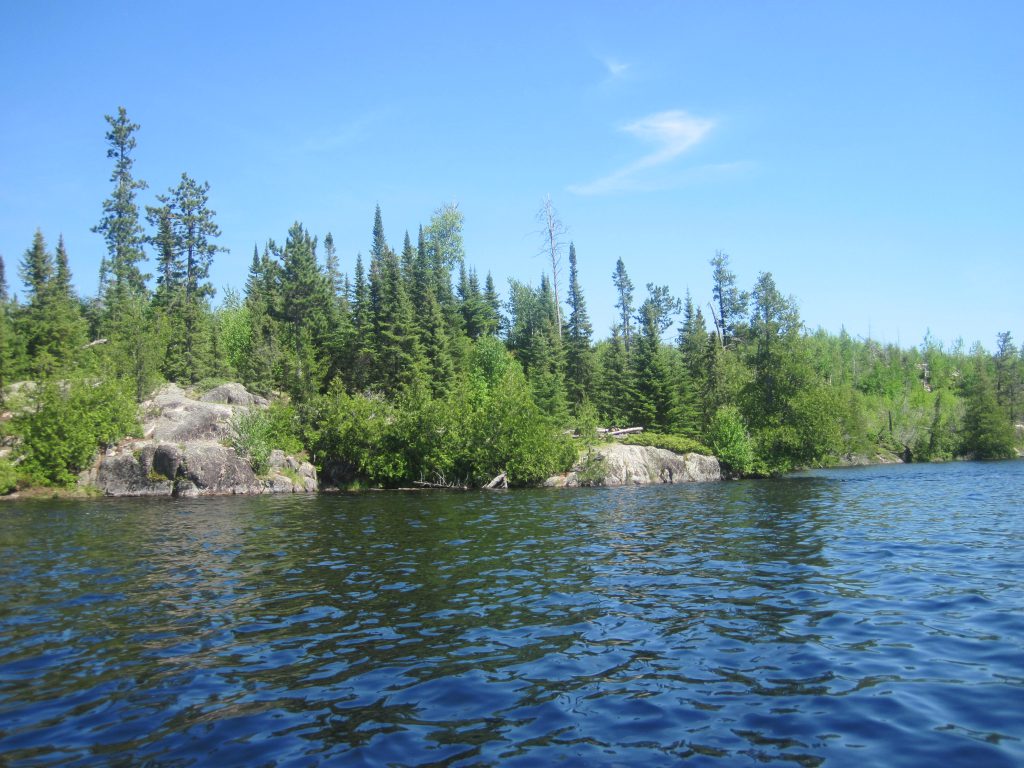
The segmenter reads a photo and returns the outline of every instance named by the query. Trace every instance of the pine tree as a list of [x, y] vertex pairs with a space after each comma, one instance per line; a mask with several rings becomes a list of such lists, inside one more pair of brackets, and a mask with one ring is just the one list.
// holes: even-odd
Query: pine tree
[[434, 285], [435, 273], [432, 269], [423, 241], [422, 227], [420, 233], [420, 247], [417, 248], [413, 263], [410, 295], [420, 346], [423, 352], [427, 374], [430, 378], [432, 392], [437, 398], [447, 392], [454, 373], [453, 363], [449, 348], [449, 337]]
[[45, 240], [41, 230], [36, 230], [32, 245], [25, 251], [19, 270], [19, 275], [26, 288], [26, 302], [19, 315], [19, 323], [33, 374], [45, 376], [53, 372], [60, 356], [59, 346], [61, 342], [59, 330], [54, 324], [53, 319], [55, 293], [54, 289], [56, 268], [53, 256], [46, 248]]
[[464, 265], [460, 265], [460, 272], [458, 294], [465, 332], [469, 339], [473, 340], [493, 332], [492, 317], [490, 308], [481, 292], [477, 275], [474, 269], [467, 270]]
[[[127, 294], [144, 294], [146, 276], [141, 271], [138, 264], [146, 259], [143, 247], [145, 236], [139, 220], [139, 211], [135, 200], [137, 192], [148, 187], [144, 181], [135, 179], [132, 174], [133, 159], [132, 153], [136, 146], [135, 132], [141, 127], [128, 119], [124, 107], [119, 107], [117, 117], [104, 116], [110, 127], [106, 135], [108, 145], [107, 157], [116, 160], [110, 180], [115, 185], [112, 194], [103, 204], [103, 218], [91, 231], [102, 234], [107, 244], [107, 256], [101, 265], [101, 290], [108, 305]], [[113, 282], [108, 284], [108, 273]]]
[[705, 349], [707, 338], [707, 331], [704, 319], [699, 309], [695, 309], [690, 293], [688, 289], [683, 304], [683, 321], [679, 331], [678, 344], [680, 363], [677, 391], [677, 411], [674, 418], [676, 429], [683, 434], [695, 439], [700, 437], [706, 425], [710, 423], [711, 414], [706, 411], [701, 393], [704, 391], [707, 372], [705, 365]]
[[745, 314], [750, 295], [736, 288], [736, 276], [728, 268], [729, 255], [719, 250], [709, 263], [713, 266], [713, 297], [717, 305], [718, 311], [714, 319], [721, 345], [729, 347], [739, 334], [738, 325]]
[[2, 255], [0, 255], [0, 406], [5, 402], [5, 389], [14, 370], [14, 346], [13, 329], [10, 322], [9, 313], [9, 302], [8, 285], [6, 279], [6, 270]]
[[327, 277], [321, 270], [317, 262], [316, 251], [317, 241], [305, 229], [300, 222], [295, 222], [289, 231], [282, 257], [280, 318], [284, 327], [287, 372], [285, 377], [288, 390], [297, 401], [304, 402], [321, 391], [328, 368], [328, 352], [330, 327], [329, 308], [332, 304], [331, 291]]
[[612, 277], [617, 295], [616, 306], [619, 310], [619, 315], [621, 322], [619, 326], [627, 358], [631, 350], [633, 331], [633, 284], [626, 271], [623, 260], [619, 257]]
[[227, 250], [213, 242], [221, 233], [214, 220], [215, 212], [208, 207], [209, 183], [198, 184], [184, 172], [177, 187], [170, 189], [167, 195], [157, 196], [161, 206], [147, 208], [148, 219], [157, 231], [152, 241], [158, 250], [159, 265], [156, 303], [167, 319], [169, 340], [163, 372], [172, 380], [194, 382], [212, 372], [216, 362], [212, 352], [212, 316], [208, 301], [215, 291], [207, 278], [216, 252]]
[[579, 282], [576, 250], [573, 243], [569, 245], [569, 274], [568, 303], [570, 312], [566, 328], [566, 383], [568, 398], [575, 409], [591, 396], [594, 376], [594, 360], [592, 346], [592, 328], [587, 311], [586, 304]]
[[632, 425], [667, 432], [671, 427], [676, 405], [670, 367], [661, 350], [660, 337], [663, 321], [662, 312], [656, 300], [648, 299], [642, 305], [637, 318], [640, 332], [635, 342], [634, 353], [631, 358], [635, 391], [631, 409]]
[[72, 363], [78, 352], [86, 342], [87, 328], [82, 312], [82, 305], [74, 291], [67, 253], [62, 235], [59, 236], [55, 254], [55, 271], [52, 292], [51, 320], [55, 328], [55, 333], [59, 340], [57, 346], [57, 358], [65, 363]]
[[1021, 413], [1021, 392], [1024, 387], [1024, 372], [1022, 372], [1021, 360], [1010, 331], [998, 333], [997, 340], [997, 349], [995, 357], [995, 395], [998, 403], [1006, 412], [1010, 423], [1015, 425]]
[[387, 244], [384, 238], [379, 205], [375, 214], [373, 246], [371, 250], [370, 282], [369, 286], [376, 351], [376, 364], [374, 380], [387, 394], [395, 395], [410, 385], [424, 368], [423, 356], [414, 330], [412, 307], [406, 293], [399, 258]]
[[350, 349], [347, 355], [348, 363], [348, 372], [346, 382], [351, 390], [359, 391], [365, 388], [372, 377], [375, 364], [375, 340], [373, 336], [373, 317], [370, 296], [361, 254], [357, 254], [354, 270], [354, 280], [351, 299], [353, 328]]
[[249, 321], [249, 329], [243, 353], [240, 357], [239, 373], [244, 384], [251, 390], [266, 394], [275, 387], [275, 375], [280, 355], [280, 350], [273, 317], [274, 297], [276, 290], [274, 277], [277, 265], [272, 258], [274, 248], [272, 240], [265, 249], [262, 258], [255, 245], [246, 285], [245, 306]]
[[487, 335], [497, 335], [501, 329], [502, 321], [501, 302], [495, 287], [494, 280], [489, 271], [485, 279], [484, 299], [488, 310], [487, 330], [486, 331]]
[[1012, 458], [1015, 454], [1013, 443], [1013, 428], [997, 402], [994, 384], [989, 374], [985, 360], [977, 360], [973, 374], [964, 383], [965, 409], [963, 439], [960, 453], [978, 459]]

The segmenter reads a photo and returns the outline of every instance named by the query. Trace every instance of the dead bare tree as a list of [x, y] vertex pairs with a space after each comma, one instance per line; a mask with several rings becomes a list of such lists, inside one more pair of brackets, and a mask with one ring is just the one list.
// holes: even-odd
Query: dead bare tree
[[540, 209], [537, 214], [537, 218], [541, 225], [541, 232], [544, 238], [544, 244], [540, 252], [550, 258], [552, 269], [552, 285], [554, 297], [556, 324], [560, 339], [562, 334], [562, 322], [560, 304], [559, 279], [562, 254], [565, 245], [564, 240], [567, 230], [553, 205], [549, 194], [544, 200]]

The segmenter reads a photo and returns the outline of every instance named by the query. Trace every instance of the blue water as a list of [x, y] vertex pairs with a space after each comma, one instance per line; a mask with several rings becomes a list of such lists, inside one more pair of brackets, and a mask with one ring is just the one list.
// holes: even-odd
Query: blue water
[[481, 493], [402, 493], [245, 499], [10, 502], [0, 505], [0, 765], [310, 766], [315, 765], [582, 765], [1021, 766], [1024, 758], [1024, 461], [880, 467], [816, 472], [775, 481], [642, 488]]

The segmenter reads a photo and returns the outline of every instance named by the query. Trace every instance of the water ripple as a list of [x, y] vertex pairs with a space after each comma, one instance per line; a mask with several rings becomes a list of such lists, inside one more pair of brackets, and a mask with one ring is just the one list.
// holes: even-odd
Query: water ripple
[[0, 763], [15, 765], [446, 765], [621, 765], [734, 764], [858, 765], [1020, 765], [1024, 760], [1024, 589], [1019, 500], [1024, 464], [1010, 463], [936, 467], [890, 467], [816, 473], [783, 481], [601, 491], [380, 495], [190, 501], [116, 501], [4, 505], [0, 535]]

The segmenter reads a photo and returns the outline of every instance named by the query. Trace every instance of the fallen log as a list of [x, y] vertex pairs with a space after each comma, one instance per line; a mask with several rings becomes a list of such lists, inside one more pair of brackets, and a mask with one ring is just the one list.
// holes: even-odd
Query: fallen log
[[494, 478], [487, 484], [483, 487], [485, 489], [491, 490], [496, 489], [508, 489], [507, 473], [503, 472]]
[[611, 437], [615, 437], [632, 434], [640, 433], [644, 431], [644, 427], [632, 427], [621, 429], [608, 431], [607, 436]]

